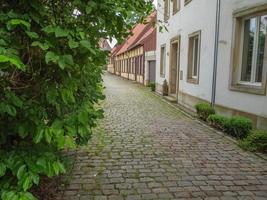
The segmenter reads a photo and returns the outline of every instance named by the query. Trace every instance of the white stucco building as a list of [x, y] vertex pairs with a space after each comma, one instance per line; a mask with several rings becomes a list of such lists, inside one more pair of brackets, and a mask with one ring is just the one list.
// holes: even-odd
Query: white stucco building
[[193, 106], [200, 101], [205, 101], [214, 103], [218, 112], [225, 115], [242, 115], [251, 118], [257, 128], [267, 129], [267, 99], [266, 90], [267, 68], [267, 0], [158, 0], [158, 9], [157, 16], [158, 20], [164, 21], [166, 25], [167, 31], [160, 32], [158, 28], [157, 40], [156, 87], [157, 92], [162, 93], [162, 85], [164, 80], [168, 82], [169, 95], [176, 99], [178, 103], [193, 110]]

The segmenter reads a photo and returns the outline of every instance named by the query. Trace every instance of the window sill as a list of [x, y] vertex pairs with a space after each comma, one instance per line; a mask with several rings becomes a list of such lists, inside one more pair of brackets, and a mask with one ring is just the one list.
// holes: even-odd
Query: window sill
[[199, 84], [199, 83], [198, 79], [190, 78], [188, 78], [187, 81], [188, 83], [195, 84]]
[[266, 94], [266, 87], [264, 87], [253, 85], [240, 84], [236, 84], [234, 85], [230, 85], [230, 90], [239, 92], [248, 93], [252, 94], [265, 96]]

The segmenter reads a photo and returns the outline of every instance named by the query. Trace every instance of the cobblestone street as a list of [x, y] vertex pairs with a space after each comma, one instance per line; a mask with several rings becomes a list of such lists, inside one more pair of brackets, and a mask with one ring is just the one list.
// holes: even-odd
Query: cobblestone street
[[235, 143], [203, 125], [196, 120], [189, 118], [150, 92], [148, 88], [106, 73], [104, 77], [106, 99], [103, 104], [106, 118], [101, 121], [100, 126], [95, 132], [89, 145], [78, 151], [72, 174], [68, 178], [68, 183], [61, 198], [65, 200], [116, 200], [163, 199], [223, 199], [227, 200], [236, 199], [267, 199], [267, 162], [253, 154], [240, 149]]

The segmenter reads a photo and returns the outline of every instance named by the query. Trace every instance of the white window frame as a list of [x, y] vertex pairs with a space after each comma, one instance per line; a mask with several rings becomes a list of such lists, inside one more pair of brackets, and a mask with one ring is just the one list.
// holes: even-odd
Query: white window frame
[[[201, 47], [201, 30], [200, 30], [188, 35], [188, 45], [187, 68], [188, 72], [187, 73], [187, 82], [194, 83], [194, 84], [198, 84], [199, 82], [199, 77], [200, 65]], [[198, 38], [198, 52], [197, 65], [195, 65], [195, 46], [196, 38]], [[191, 66], [189, 65], [190, 59], [189, 61], [190, 49], [190, 40], [193, 40], [192, 51], [192, 57]], [[196, 71], [197, 73], [195, 76], [194, 73], [195, 66], [197, 67]], [[191, 69], [191, 74], [190, 72]]]
[[[198, 78], [199, 64], [200, 58], [199, 60], [200, 53], [200, 49], [199, 34], [197, 34], [191, 37], [193, 37], [193, 48], [192, 52], [193, 50], [192, 65], [192, 72], [191, 76], [193, 79], [197, 79]], [[196, 38], [198, 38], [198, 46], [197, 44], [198, 52], [197, 63], [195, 66], [195, 48]], [[195, 67], [197, 68], [196, 71], [196, 72], [198, 74], [194, 75]]]
[[[165, 77], [166, 69], [166, 60], [167, 58], [166, 53], [167, 55], [166, 48], [166, 44], [162, 44], [164, 45], [161, 45], [160, 50], [160, 59], [163, 59], [161, 60], [160, 61], [160, 66], [162, 63], [162, 72], [161, 69], [161, 65], [160, 68], [160, 76], [164, 78]], [[162, 53], [162, 49], [164, 49], [163, 55]]]
[[[262, 80], [259, 84], [259, 82], [256, 82], [256, 71], [257, 65], [258, 47], [259, 35], [260, 21], [260, 17], [266, 15], [267, 15], [267, 11], [266, 13], [260, 13], [256, 15], [249, 16], [242, 19], [242, 26], [241, 31], [242, 29], [241, 36], [241, 40], [240, 51], [241, 53], [239, 61], [239, 72], [238, 83], [242, 85], [258, 86], [258, 87], [262, 86]], [[256, 18], [256, 30], [254, 39], [253, 50], [252, 61], [251, 72], [251, 76], [250, 81], [241, 81], [243, 62], [243, 53], [244, 47], [245, 23], [246, 20], [253, 19], [251, 18]], [[263, 68], [266, 67], [263, 63]]]
[[[243, 9], [239, 9], [233, 12], [233, 18], [234, 28], [232, 37], [231, 50], [231, 66], [229, 77], [229, 90], [257, 95], [266, 96], [267, 90], [267, 51], [264, 52], [264, 56], [262, 72], [262, 79], [261, 83], [256, 83], [244, 81], [241, 81], [242, 63], [244, 35], [244, 20], [254, 18], [252, 17], [262, 16], [267, 14], [267, 3], [260, 3]], [[265, 47], [267, 50], [267, 40], [265, 43]], [[255, 77], [255, 72], [253, 72], [254, 76]], [[255, 50], [254, 53], [255, 56]]]

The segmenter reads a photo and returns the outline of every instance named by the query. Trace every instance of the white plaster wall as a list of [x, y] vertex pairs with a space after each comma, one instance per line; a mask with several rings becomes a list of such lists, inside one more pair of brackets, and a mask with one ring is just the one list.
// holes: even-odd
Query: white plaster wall
[[[188, 5], [184, 6], [184, 1], [182, 0], [181, 3], [181, 8], [179, 12], [172, 16], [172, 1], [170, 1], [170, 18], [167, 25], [168, 32], [160, 33], [157, 34], [157, 60], [156, 83], [162, 84], [165, 78], [169, 82], [169, 61], [170, 43], [170, 39], [174, 37], [179, 35], [181, 36], [180, 53], [180, 70], [183, 74], [182, 75], [183, 79], [179, 81], [179, 89], [180, 91], [209, 101], [211, 97], [211, 89], [214, 45], [215, 13], [216, 0], [192, 0]], [[187, 82], [187, 66], [188, 44], [188, 35], [201, 29], [200, 65], [199, 72], [199, 84], [193, 84]], [[164, 78], [160, 77], [160, 48], [162, 44], [166, 44], [167, 57], [166, 64], [166, 74]], [[158, 19], [163, 20], [163, 6], [161, 6], [158, 12]], [[159, 3], [163, 5], [163, 0], [160, 0]]]
[[253, 6], [257, 4], [267, 3], [267, 0], [222, 0], [221, 15], [222, 17], [220, 23], [219, 53], [218, 60], [218, 68], [217, 75], [218, 73], [217, 83], [217, 87], [216, 102], [217, 104], [254, 114], [264, 117], [267, 117], [267, 95], [263, 96], [235, 91], [229, 90], [230, 72], [231, 55], [231, 51], [233, 28], [233, 12], [237, 10], [247, 8]]
[[[169, 82], [169, 63], [170, 39], [178, 35], [181, 35], [180, 70], [183, 71], [183, 79], [179, 81], [179, 91], [198, 97], [205, 100], [210, 101], [212, 88], [212, 75], [213, 71], [215, 22], [216, 12], [216, 0], [192, 0], [188, 5], [184, 6], [184, 1], [181, 0], [181, 8], [179, 12], [172, 16], [172, 1], [170, 1], [170, 18], [167, 25], [168, 32], [160, 33], [157, 34], [156, 71], [156, 82], [161, 85], [165, 79]], [[267, 117], [267, 96], [262, 96], [234, 91], [229, 90], [231, 47], [233, 28], [233, 12], [236, 10], [262, 3], [267, 3], [267, 0], [222, 0], [220, 28], [218, 66], [217, 79], [216, 100], [216, 104], [265, 117]], [[199, 83], [198, 85], [189, 83], [186, 82], [187, 73], [188, 34], [199, 30], [201, 30], [201, 47], [200, 60]], [[167, 54], [166, 59], [166, 72], [164, 78], [160, 77], [160, 46], [166, 43], [166, 50]], [[159, 6], [157, 15], [158, 19], [163, 21], [163, 6]], [[158, 0], [159, 5], [163, 5], [163, 0]]]

